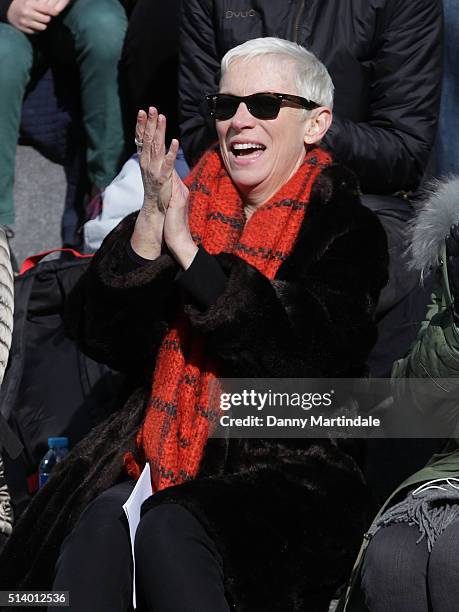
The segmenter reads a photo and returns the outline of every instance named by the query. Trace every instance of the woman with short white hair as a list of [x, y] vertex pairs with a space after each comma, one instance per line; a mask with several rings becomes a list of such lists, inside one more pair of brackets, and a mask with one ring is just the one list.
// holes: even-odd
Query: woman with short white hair
[[[271, 378], [352, 377], [366, 374], [365, 360], [377, 336], [372, 316], [380, 290], [387, 280], [386, 235], [373, 213], [360, 204], [358, 184], [353, 174], [333, 163], [332, 155], [318, 146], [331, 123], [332, 84], [325, 68], [308, 52], [287, 40], [252, 40], [224, 57], [220, 90], [206, 95], [210, 115], [215, 119], [220, 143], [205, 154], [183, 184], [173, 169], [179, 142], [173, 141], [167, 154], [164, 145], [166, 118], [154, 108], [139, 112], [136, 130], [145, 194], [141, 211], [126, 218], [106, 239], [71, 298], [67, 319], [71, 331], [90, 356], [131, 374], [136, 384], [126, 405], [76, 447], [37, 496], [17, 530], [17, 542], [27, 543], [27, 529], [40, 534], [41, 546], [26, 546], [29, 558], [21, 560], [22, 575], [7, 562], [20, 551], [13, 544], [0, 562], [0, 575], [15, 584], [51, 587], [49, 561], [57, 558], [50, 534], [67, 533], [86, 508], [60, 550], [53, 590], [70, 590], [72, 611], [125, 612], [130, 608], [132, 571], [130, 543], [120, 509], [147, 463], [154, 493], [144, 504], [135, 542], [137, 600], [142, 610], [166, 612], [327, 610], [334, 591], [347, 577], [367, 518], [368, 496], [357, 464], [330, 439], [212, 439], [215, 411], [209, 400], [209, 390], [218, 377]], [[58, 524], [48, 528], [53, 511], [59, 514]], [[45, 518], [36, 511], [46, 506]]]

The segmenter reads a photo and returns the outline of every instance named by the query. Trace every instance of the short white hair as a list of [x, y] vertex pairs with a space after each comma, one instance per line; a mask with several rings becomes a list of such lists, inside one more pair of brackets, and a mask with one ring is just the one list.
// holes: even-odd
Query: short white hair
[[226, 53], [221, 62], [221, 80], [230, 66], [235, 60], [249, 61], [256, 57], [263, 56], [272, 56], [276, 58], [287, 58], [292, 61], [293, 77], [297, 90], [297, 94], [322, 106], [333, 108], [333, 100], [334, 86], [327, 68], [314, 54], [296, 43], [275, 37], [263, 37], [249, 40], [233, 48]]

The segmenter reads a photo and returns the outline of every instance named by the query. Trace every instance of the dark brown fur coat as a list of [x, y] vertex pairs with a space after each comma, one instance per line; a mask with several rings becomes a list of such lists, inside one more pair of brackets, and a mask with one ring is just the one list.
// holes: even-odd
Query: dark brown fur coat
[[[348, 576], [368, 517], [368, 495], [356, 463], [330, 440], [211, 440], [207, 445], [199, 479], [161, 491], [147, 501], [145, 508], [167, 502], [182, 504], [194, 513], [214, 538], [223, 557], [227, 598], [238, 612], [281, 612], [326, 609], [326, 601]], [[365, 375], [365, 361], [377, 335], [372, 317], [378, 296], [387, 279], [387, 251], [385, 234], [376, 217], [360, 203], [358, 186], [353, 175], [335, 164], [324, 171], [316, 182], [300, 233], [292, 252], [271, 282], [234, 254], [216, 256], [228, 277], [227, 289], [207, 312], [201, 312], [190, 303], [185, 306], [193, 326], [204, 334], [208, 350], [224, 362], [227, 377], [351, 377]], [[76, 288], [68, 306], [68, 327], [85, 351], [98, 360], [131, 373], [134, 391], [125, 405], [91, 433], [73, 451], [31, 503], [0, 558], [0, 588], [50, 589], [60, 542], [74, 524], [85, 505], [99, 493], [125, 477], [122, 466], [123, 453], [132, 448], [134, 435], [142, 422], [155, 355], [180, 297], [174, 278], [179, 268], [168, 254], [127, 274], [118, 273], [135, 220], [131, 215], [109, 235]]]

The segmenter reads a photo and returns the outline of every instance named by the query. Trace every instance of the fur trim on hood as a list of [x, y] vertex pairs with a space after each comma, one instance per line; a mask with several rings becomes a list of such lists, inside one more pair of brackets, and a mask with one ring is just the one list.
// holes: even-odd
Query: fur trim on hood
[[426, 191], [426, 196], [417, 215], [412, 222], [410, 228], [412, 239], [408, 249], [409, 267], [423, 272], [434, 266], [438, 266], [441, 249], [445, 239], [449, 234], [451, 226], [459, 222], [459, 176], [451, 176], [441, 181], [432, 181]]

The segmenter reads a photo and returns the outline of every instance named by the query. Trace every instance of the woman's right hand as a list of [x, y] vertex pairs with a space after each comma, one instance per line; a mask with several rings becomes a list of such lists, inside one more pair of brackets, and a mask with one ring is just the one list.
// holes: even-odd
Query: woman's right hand
[[138, 113], [135, 136], [137, 142], [144, 143], [139, 149], [139, 161], [144, 189], [144, 200], [142, 208], [139, 214], [131, 241], [132, 248], [140, 255], [148, 259], [154, 259], [160, 254], [163, 237], [164, 215], [171, 197], [174, 167], [179, 144], [177, 140], [173, 140], [167, 153], [165, 145], [166, 118], [158, 113], [154, 107], [150, 107], [148, 115], [142, 110]]
[[165, 143], [166, 119], [164, 115], [159, 115], [154, 107], [150, 107], [148, 115], [143, 111], [139, 111], [136, 128], [136, 140], [143, 143], [139, 156], [139, 160], [144, 187], [144, 207], [151, 211], [157, 210], [164, 214], [170, 201], [172, 189], [172, 178], [178, 147], [178, 141], [174, 139], [166, 155]]

